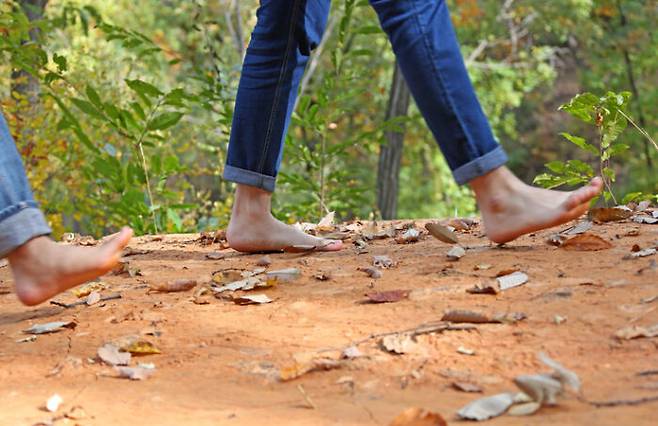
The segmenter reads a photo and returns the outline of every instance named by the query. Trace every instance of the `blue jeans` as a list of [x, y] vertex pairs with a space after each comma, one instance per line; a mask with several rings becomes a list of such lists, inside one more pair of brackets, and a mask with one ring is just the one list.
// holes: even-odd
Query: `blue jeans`
[[[471, 84], [451, 21], [445, 0], [370, 0], [391, 43], [406, 81], [417, 104], [440, 147], [458, 183], [464, 184], [505, 164], [508, 157], [496, 140]], [[262, 0], [257, 15], [257, 22], [245, 58], [234, 111], [233, 123], [224, 176], [227, 180], [260, 188], [272, 193], [282, 156], [283, 144], [302, 76], [311, 50], [319, 44], [326, 25], [330, 7], [330, 0]]]
[[31, 192], [19, 154], [16, 148], [3, 115], [0, 112], [0, 259], [12, 251], [35, 237], [46, 235], [52, 233]]

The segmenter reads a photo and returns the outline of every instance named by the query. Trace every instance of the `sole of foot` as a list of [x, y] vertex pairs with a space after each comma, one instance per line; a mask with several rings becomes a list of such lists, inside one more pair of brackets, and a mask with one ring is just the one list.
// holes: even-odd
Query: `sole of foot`
[[39, 304], [70, 288], [101, 276], [113, 269], [119, 262], [122, 250], [126, 247], [133, 235], [133, 231], [129, 228], [124, 228], [118, 233], [105, 239], [103, 244], [95, 247], [86, 247], [70, 246], [57, 243], [46, 237], [38, 237], [28, 242], [14, 251], [8, 256], [15, 282], [16, 293], [20, 301], [26, 305], [31, 306]]

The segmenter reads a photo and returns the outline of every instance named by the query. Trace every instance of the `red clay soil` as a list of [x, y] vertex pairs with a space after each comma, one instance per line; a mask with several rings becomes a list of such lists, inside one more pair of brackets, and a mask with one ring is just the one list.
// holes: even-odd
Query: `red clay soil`
[[[457, 410], [475, 398], [516, 389], [512, 381], [518, 375], [548, 371], [536, 356], [543, 351], [579, 375], [583, 383], [583, 399], [567, 393], [555, 407], [545, 407], [531, 417], [503, 416], [484, 422], [491, 425], [655, 425], [658, 402], [598, 408], [583, 401], [633, 400], [658, 395], [658, 338], [617, 339], [613, 334], [628, 325], [650, 326], [658, 323], [658, 255], [624, 261], [636, 243], [641, 249], [658, 245], [658, 226], [625, 222], [597, 225], [590, 231], [613, 244], [603, 251], [569, 251], [545, 243], [559, 228], [527, 236], [500, 248], [489, 243], [477, 228], [458, 236], [467, 254], [456, 262], [445, 257], [451, 246], [424, 234], [419, 242], [402, 245], [390, 238], [373, 241], [362, 254], [348, 240], [347, 249], [336, 253], [272, 254], [269, 269], [300, 268], [300, 279], [250, 293], [265, 293], [273, 303], [243, 306], [208, 295], [201, 297], [207, 304], [193, 303], [193, 290], [177, 293], [151, 293], [148, 286], [183, 278], [207, 280], [213, 271], [229, 268], [255, 269], [262, 255], [242, 255], [227, 248], [225, 259], [209, 260], [205, 255], [220, 250], [220, 244], [202, 245], [195, 234], [135, 238], [131, 243], [130, 267], [141, 269], [142, 276], [108, 275], [101, 280], [109, 286], [102, 295], [119, 292], [123, 298], [69, 309], [47, 304], [34, 308], [24, 307], [15, 299], [9, 267], [0, 268], [0, 323], [0, 425], [32, 425], [41, 422], [63, 425], [386, 425], [408, 407], [422, 407], [441, 414], [450, 424], [464, 424], [454, 416]], [[487, 314], [523, 312], [528, 318], [517, 323], [477, 324], [472, 330], [455, 330], [419, 335], [413, 352], [397, 356], [383, 350], [377, 337], [358, 345], [363, 357], [345, 361], [336, 370], [311, 372], [291, 381], [280, 381], [280, 370], [307, 356], [339, 357], [341, 349], [375, 334], [407, 329], [438, 321], [448, 309], [468, 309]], [[155, 373], [144, 382], [117, 378], [113, 369], [96, 359], [99, 346], [131, 335], [142, 335], [161, 350], [161, 354], [133, 358], [133, 363], [155, 363]], [[467, 293], [475, 284], [491, 282], [498, 271], [515, 268], [529, 275], [528, 283], [493, 295]], [[33, 342], [16, 342], [29, 336], [22, 332], [34, 324], [75, 319], [78, 327], [36, 337]], [[393, 303], [363, 304], [366, 292], [407, 289], [410, 298]], [[375, 280], [357, 268], [371, 267], [374, 255], [388, 255], [396, 264]], [[481, 385], [483, 393], [463, 393], [450, 386], [455, 380]], [[65, 400], [57, 413], [49, 413], [42, 407], [55, 392]], [[72, 303], [77, 298], [68, 291], [55, 300]], [[61, 418], [75, 406], [79, 420]], [[328, 282], [314, 278], [320, 272], [332, 275]], [[457, 352], [460, 347], [475, 351], [474, 356]]]

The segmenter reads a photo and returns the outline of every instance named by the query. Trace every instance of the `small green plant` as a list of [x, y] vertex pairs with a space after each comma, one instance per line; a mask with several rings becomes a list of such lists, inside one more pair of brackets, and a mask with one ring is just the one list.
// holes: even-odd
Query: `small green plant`
[[[616, 174], [611, 165], [611, 160], [628, 150], [630, 146], [617, 140], [629, 123], [658, 148], [655, 142], [646, 131], [635, 124], [626, 111], [629, 104], [631, 94], [627, 92], [616, 93], [608, 92], [605, 96], [599, 97], [591, 93], [585, 93], [575, 96], [569, 103], [562, 105], [559, 109], [586, 123], [596, 126], [598, 137], [596, 144], [588, 142], [585, 138], [566, 133], [560, 133], [564, 138], [597, 159], [598, 165], [597, 172], [590, 164], [574, 159], [566, 161], [551, 161], [544, 166], [551, 172], [540, 174], [534, 179], [535, 183], [546, 188], [555, 188], [563, 185], [572, 186], [584, 184], [590, 181], [595, 175], [600, 175], [604, 183], [604, 189], [603, 196], [606, 203], [612, 200], [616, 205], [618, 202], [612, 187], [616, 179]], [[641, 194], [635, 193], [634, 198], [648, 198]], [[629, 201], [627, 196], [623, 201]]]

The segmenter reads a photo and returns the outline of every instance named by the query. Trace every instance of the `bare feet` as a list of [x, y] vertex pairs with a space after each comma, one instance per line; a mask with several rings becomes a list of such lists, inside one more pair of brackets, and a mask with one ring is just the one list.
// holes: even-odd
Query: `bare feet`
[[309, 235], [279, 221], [271, 215], [271, 193], [246, 185], [238, 185], [236, 192], [232, 215], [227, 231], [227, 239], [231, 248], [243, 252], [280, 251], [287, 247], [298, 245], [315, 246], [322, 251], [336, 251], [342, 249], [342, 242], [338, 241], [319, 238]]
[[577, 218], [584, 214], [589, 208], [589, 201], [601, 192], [603, 184], [601, 178], [595, 178], [586, 186], [572, 192], [555, 191], [538, 188], [527, 185], [521, 181], [505, 167], [501, 167], [470, 182], [475, 193], [482, 216], [486, 233], [491, 240], [497, 243], [504, 243], [512, 240], [522, 235], [561, 224]]
[[128, 243], [132, 235], [132, 229], [125, 228], [98, 247], [86, 247], [68, 246], [56, 243], [47, 237], [39, 237], [32, 240], [10, 253], [8, 257], [15, 281], [16, 293], [20, 301], [27, 305], [35, 305], [41, 303], [62, 292], [72, 287], [103, 275], [116, 266], [119, 260], [122, 250]]

